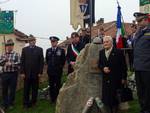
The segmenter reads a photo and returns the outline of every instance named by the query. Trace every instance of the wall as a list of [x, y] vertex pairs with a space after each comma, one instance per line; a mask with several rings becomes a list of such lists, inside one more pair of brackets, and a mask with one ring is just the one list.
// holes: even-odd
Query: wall
[[[25, 42], [16, 40], [16, 38], [17, 36], [13, 34], [8, 34], [10, 35], [5, 35], [5, 40], [7, 41], [9, 39], [13, 39], [14, 43], [15, 43], [14, 50], [17, 52], [21, 53], [22, 48], [25, 46]], [[0, 35], [0, 54], [1, 54], [5, 51], [4, 44], [4, 35]]]

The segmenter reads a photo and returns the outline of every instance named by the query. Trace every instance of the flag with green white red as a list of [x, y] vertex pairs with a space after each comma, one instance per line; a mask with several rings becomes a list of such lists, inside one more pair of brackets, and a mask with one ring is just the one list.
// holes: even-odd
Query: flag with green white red
[[122, 38], [124, 37], [125, 33], [124, 27], [122, 22], [121, 19], [122, 16], [121, 12], [121, 8], [118, 4], [117, 18], [117, 25], [116, 23], [117, 28], [116, 41], [116, 47], [119, 48], [124, 48], [123, 43], [123, 39]]

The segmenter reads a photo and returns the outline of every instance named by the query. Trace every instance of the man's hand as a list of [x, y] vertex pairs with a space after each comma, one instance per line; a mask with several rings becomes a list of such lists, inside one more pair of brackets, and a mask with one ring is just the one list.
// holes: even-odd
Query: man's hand
[[104, 67], [103, 69], [104, 73], [108, 74], [109, 72], [110, 74], [110, 70], [109, 67]]
[[38, 77], [41, 78], [42, 76], [42, 74], [38, 74]]
[[12, 63], [8, 61], [8, 62], [5, 63], [5, 66], [11, 66], [12, 64]]
[[73, 67], [75, 64], [75, 62], [71, 61], [70, 63]]

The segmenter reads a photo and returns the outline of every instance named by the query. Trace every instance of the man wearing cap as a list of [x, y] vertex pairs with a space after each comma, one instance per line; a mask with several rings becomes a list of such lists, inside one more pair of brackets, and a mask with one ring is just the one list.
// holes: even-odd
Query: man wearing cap
[[76, 59], [76, 58], [79, 54], [81, 50], [82, 50], [84, 46], [80, 41], [80, 40], [79, 36], [77, 32], [73, 32], [71, 35], [71, 44], [68, 45], [67, 51], [66, 58], [68, 65], [68, 75], [74, 71], [73, 67], [75, 63]]
[[[28, 108], [35, 105], [37, 101], [38, 90], [39, 82], [39, 78], [43, 72], [44, 60], [43, 54], [43, 50], [42, 48], [35, 45], [36, 44], [36, 40], [35, 37], [31, 36], [33, 37], [30, 36], [29, 41], [29, 46], [25, 47], [22, 49], [21, 62], [21, 69], [22, 77], [24, 80], [24, 93], [23, 102], [24, 108]], [[30, 99], [30, 91], [32, 91], [31, 97]]]
[[64, 49], [62, 49], [59, 47], [58, 47], [57, 43], [58, 45], [59, 38], [54, 36], [51, 36], [50, 39], [51, 45], [52, 47], [47, 49], [46, 52], [46, 60], [48, 67], [47, 71], [49, 79], [50, 90], [50, 94], [51, 102], [54, 102], [55, 104], [59, 91], [59, 90], [61, 86], [61, 78], [63, 70], [63, 69], [65, 62], [65, 53]]
[[4, 63], [1, 63], [1, 64], [3, 68], [3, 72], [1, 77], [2, 81], [2, 104], [6, 110], [9, 107], [13, 107], [15, 99], [16, 88], [17, 84], [18, 71], [20, 63], [20, 57], [19, 53], [18, 53], [13, 50], [14, 48], [14, 43], [12, 39], [9, 39], [5, 44], [6, 51], [5, 52], [0, 58], [0, 61]]
[[141, 109], [141, 113], [150, 113], [150, 79], [150, 26], [148, 14], [137, 12], [133, 14], [134, 15], [138, 24], [138, 29], [136, 33], [135, 32], [134, 41], [134, 62], [135, 76], [137, 87], [137, 94], [138, 96]]

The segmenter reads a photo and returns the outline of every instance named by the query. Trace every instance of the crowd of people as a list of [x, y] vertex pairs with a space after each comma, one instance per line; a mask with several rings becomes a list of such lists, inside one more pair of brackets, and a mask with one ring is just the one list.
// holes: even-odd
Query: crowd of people
[[24, 81], [23, 100], [23, 106], [24, 108], [28, 108], [32, 107], [36, 105], [38, 96], [39, 80], [41, 76], [43, 73], [44, 62], [46, 62], [47, 66], [47, 71], [49, 86], [50, 86], [49, 91], [50, 101], [55, 104], [59, 91], [61, 87], [61, 79], [63, 72], [63, 68], [65, 64], [66, 60], [68, 64], [68, 74], [72, 72], [73, 72], [73, 66], [75, 63], [76, 58], [78, 55], [81, 49], [83, 49], [87, 42], [88, 44], [89, 42], [89, 35], [86, 34], [85, 30], [83, 30], [81, 35], [80, 36], [77, 32], [73, 32], [71, 35], [71, 43], [68, 47], [67, 52], [67, 54], [65, 54], [65, 50], [59, 47], [58, 44], [59, 38], [55, 36], [53, 36], [49, 37], [51, 47], [46, 50], [45, 60], [44, 61], [43, 49], [40, 47], [36, 46], [36, 39], [35, 37], [31, 35], [28, 39], [28, 41], [29, 45], [22, 48], [22, 52], [21, 55], [18, 53], [14, 51], [14, 48], [15, 44], [12, 39], [8, 39], [5, 44], [6, 51], [0, 56], [0, 64], [2, 67], [3, 72], [2, 72], [1, 76], [2, 86], [2, 105], [4, 109], [13, 108], [15, 100], [16, 89], [17, 85], [17, 79], [19, 74]]
[[[1, 75], [2, 85], [2, 106], [6, 109], [10, 108], [14, 106], [16, 89], [17, 84], [18, 72], [19, 72], [24, 81], [23, 100], [23, 108], [29, 108], [35, 106], [37, 102], [38, 91], [39, 85], [39, 79], [43, 73], [44, 61], [43, 48], [36, 46], [36, 39], [32, 36], [28, 40], [29, 42], [29, 46], [23, 48], [21, 55], [14, 50], [15, 43], [10, 39], [6, 41], [5, 45], [6, 49], [5, 53], [0, 56], [0, 65], [2, 66], [3, 72]], [[140, 113], [150, 113], [150, 87], [149, 83], [150, 79], [150, 30], [149, 17], [147, 14], [138, 12], [133, 14], [136, 18], [137, 24], [131, 24], [131, 34], [125, 38], [124, 44], [126, 48], [132, 48], [127, 51], [129, 58], [129, 67], [131, 71], [135, 70], [135, 76], [137, 89], [137, 93], [139, 100], [141, 110]], [[107, 113], [118, 113], [118, 109], [119, 101], [117, 97], [118, 89], [120, 89], [123, 85], [127, 84], [127, 68], [124, 51], [116, 48], [114, 39], [110, 36], [105, 36], [105, 33], [104, 29], [101, 29], [101, 33], [99, 34], [99, 38], [101, 38], [103, 43], [103, 49], [99, 53], [99, 59], [98, 66], [102, 71], [102, 101], [107, 109]], [[52, 103], [55, 103], [61, 87], [61, 79], [63, 72], [63, 68], [66, 61], [68, 65], [68, 75], [74, 71], [73, 67], [74, 67], [76, 59], [80, 52], [86, 44], [91, 42], [90, 34], [86, 29], [82, 29], [82, 33], [78, 34], [76, 31], [71, 34], [71, 42], [68, 46], [66, 51], [58, 46], [59, 38], [55, 36], [51, 36], [50, 38], [51, 47], [46, 50], [46, 56], [45, 60], [47, 65], [47, 72], [49, 84], [49, 95]]]

